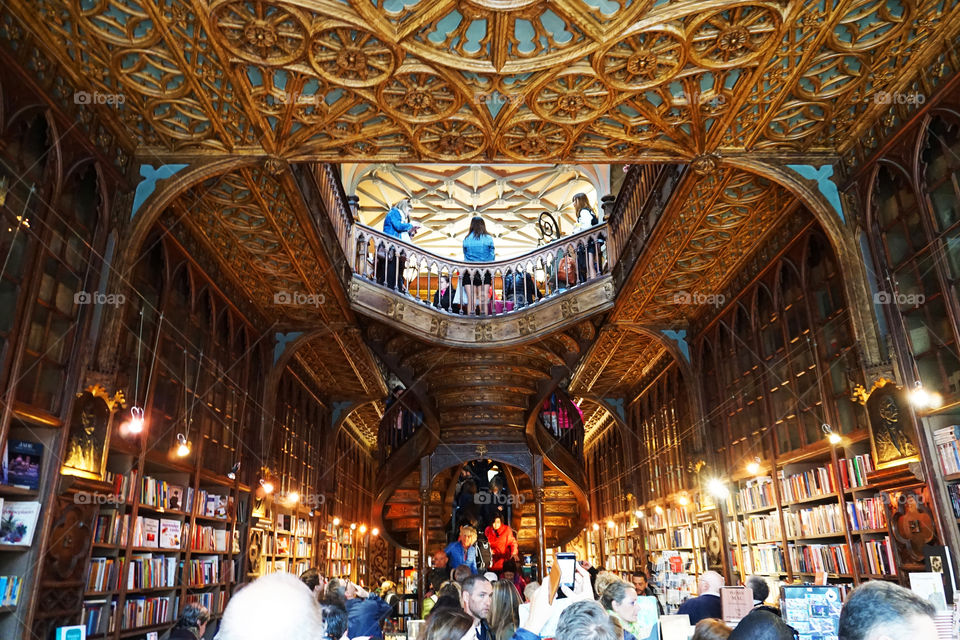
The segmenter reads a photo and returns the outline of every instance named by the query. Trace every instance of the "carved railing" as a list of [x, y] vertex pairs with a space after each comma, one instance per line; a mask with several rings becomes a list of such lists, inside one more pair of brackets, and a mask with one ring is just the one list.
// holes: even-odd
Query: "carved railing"
[[354, 218], [337, 169], [334, 165], [327, 163], [316, 164], [314, 174], [321, 199], [325, 205], [329, 218], [341, 247], [346, 250], [350, 243]]
[[[383, 232], [356, 223], [353, 227], [353, 244], [348, 254], [354, 273], [400, 293], [405, 293], [444, 312], [465, 315], [478, 312], [482, 315], [502, 315], [528, 307], [561, 292], [597, 279], [610, 271], [606, 255], [608, 226], [602, 224], [560, 239], [521, 256], [492, 262], [476, 263], [441, 258], [412, 244], [387, 236]], [[446, 278], [446, 288], [440, 294], [441, 278]], [[471, 288], [475, 302], [472, 310], [469, 305]]]
[[610, 228], [609, 257], [611, 264], [618, 265], [625, 262], [628, 269], [639, 254], [656, 225], [667, 201], [683, 172], [684, 165], [632, 165], [627, 173], [607, 222]]
[[381, 420], [378, 431], [379, 462], [381, 467], [391, 455], [412, 438], [424, 426], [424, 416], [417, 401], [412, 394], [406, 392], [391, 403], [385, 412]]
[[549, 442], [541, 441], [541, 445], [548, 456], [553, 446], [558, 446], [566, 451], [582, 466], [584, 462], [584, 445], [585, 429], [582, 414], [576, 404], [562, 390], [555, 390], [545, 401], [541, 407], [537, 419], [538, 426], [548, 433], [551, 439]]

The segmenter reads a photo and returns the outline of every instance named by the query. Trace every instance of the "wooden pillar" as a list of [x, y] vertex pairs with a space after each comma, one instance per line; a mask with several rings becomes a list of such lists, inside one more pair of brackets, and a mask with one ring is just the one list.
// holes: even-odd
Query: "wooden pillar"
[[431, 489], [430, 459], [427, 455], [421, 458], [420, 469], [420, 547], [418, 557], [417, 588], [417, 610], [422, 618], [422, 604], [426, 590], [428, 569], [427, 559], [428, 555], [428, 519]]
[[542, 585], [546, 575], [545, 571], [546, 563], [546, 536], [543, 505], [545, 494], [543, 486], [543, 457], [537, 454], [534, 458], [533, 490], [535, 502], [536, 520], [538, 547], [538, 573], [539, 579]]

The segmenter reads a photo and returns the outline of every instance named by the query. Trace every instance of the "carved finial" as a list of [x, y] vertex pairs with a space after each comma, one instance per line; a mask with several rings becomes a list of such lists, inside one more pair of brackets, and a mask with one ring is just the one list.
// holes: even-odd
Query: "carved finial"
[[720, 163], [720, 155], [717, 153], [706, 153], [695, 157], [691, 163], [691, 168], [698, 176], [705, 177], [710, 176], [719, 169]]

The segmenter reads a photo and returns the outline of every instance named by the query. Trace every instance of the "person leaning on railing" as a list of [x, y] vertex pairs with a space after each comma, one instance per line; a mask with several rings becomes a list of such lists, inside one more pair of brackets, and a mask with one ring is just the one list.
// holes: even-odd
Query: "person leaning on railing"
[[[474, 216], [471, 221], [469, 232], [463, 242], [464, 262], [491, 262], [495, 260], [495, 249], [492, 236], [487, 232], [483, 218], [479, 216]], [[467, 315], [473, 315], [476, 309], [477, 297], [476, 287], [480, 287], [480, 299], [485, 314], [490, 314], [492, 275], [489, 269], [464, 270], [463, 278], [468, 300]]]
[[[419, 229], [419, 225], [410, 221], [410, 217], [412, 210], [412, 204], [409, 198], [403, 198], [394, 205], [388, 212], [384, 220], [383, 234], [406, 242], [410, 242]], [[376, 277], [376, 281], [383, 285], [385, 281], [387, 286], [402, 292], [406, 290], [402, 277], [405, 267], [406, 257], [399, 254], [398, 248], [386, 247], [382, 251], [378, 248], [378, 263]]]
[[[593, 238], [586, 241], [586, 249], [581, 243], [576, 248], [577, 257], [578, 277], [581, 282], [595, 278], [597, 274], [597, 245]], [[590, 204], [586, 194], [578, 193], [573, 196], [573, 205], [577, 215], [577, 223], [574, 228], [574, 234], [579, 233], [599, 224], [599, 219], [596, 212]]]

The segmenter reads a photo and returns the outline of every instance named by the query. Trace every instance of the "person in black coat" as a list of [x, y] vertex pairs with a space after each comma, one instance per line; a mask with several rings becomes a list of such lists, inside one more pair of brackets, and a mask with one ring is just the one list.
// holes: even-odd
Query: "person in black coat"
[[197, 640], [204, 636], [210, 617], [209, 609], [199, 604], [192, 603], [186, 606], [183, 613], [170, 633], [167, 637], [167, 640]]
[[447, 276], [441, 275], [439, 278], [439, 285], [433, 296], [433, 306], [442, 310], [454, 313], [459, 313], [461, 305], [453, 303], [453, 289]]

